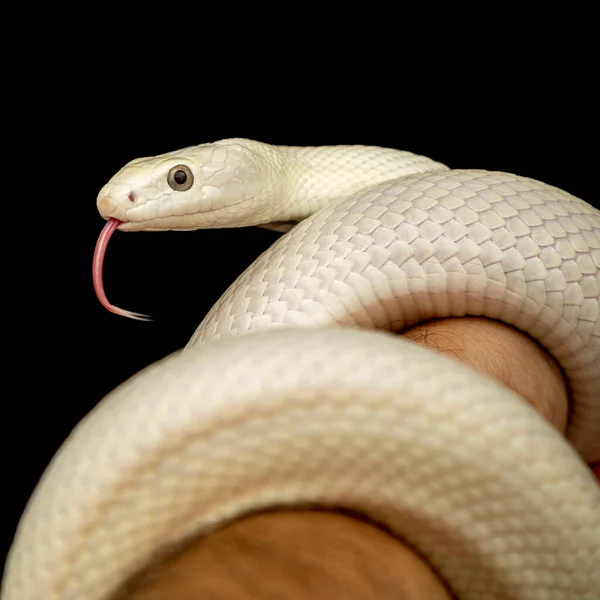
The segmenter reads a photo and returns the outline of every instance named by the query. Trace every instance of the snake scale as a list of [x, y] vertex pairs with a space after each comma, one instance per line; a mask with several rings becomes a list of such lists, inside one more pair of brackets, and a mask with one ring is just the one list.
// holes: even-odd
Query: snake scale
[[[98, 207], [107, 224], [99, 241], [94, 268], [94, 283], [103, 306], [118, 314], [143, 319], [108, 302], [101, 283], [102, 257], [113, 230], [128, 231], [263, 226], [285, 233], [229, 287], [203, 320], [185, 348], [144, 370], [113, 391], [77, 426], [52, 461], [24, 511], [7, 563], [1, 600], [109, 600], [128, 578], [179, 544], [241, 514], [274, 506], [340, 506], [367, 514], [410, 542], [434, 567], [458, 599], [600, 599], [600, 490], [585, 463], [600, 459], [600, 211], [566, 192], [538, 181], [508, 173], [455, 169], [409, 152], [369, 146], [290, 147], [229, 138], [131, 162], [113, 176], [98, 194]], [[501, 321], [533, 337], [559, 364], [568, 383], [571, 405], [566, 439], [512, 392], [462, 364], [391, 334], [435, 317], [480, 316]], [[190, 275], [202, 279], [201, 268]]]

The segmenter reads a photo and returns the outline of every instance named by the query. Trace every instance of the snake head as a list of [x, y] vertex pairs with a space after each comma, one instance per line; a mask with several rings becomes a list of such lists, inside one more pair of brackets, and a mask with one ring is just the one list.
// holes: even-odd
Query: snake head
[[247, 226], [258, 224], [257, 208], [263, 204], [257, 200], [263, 187], [263, 173], [262, 164], [251, 147], [235, 140], [225, 140], [217, 143], [199, 145], [152, 157], [139, 158], [128, 163], [116, 173], [100, 191], [97, 200], [98, 211], [104, 219], [115, 218], [121, 222], [117, 229], [122, 231], [163, 230], [182, 230]]

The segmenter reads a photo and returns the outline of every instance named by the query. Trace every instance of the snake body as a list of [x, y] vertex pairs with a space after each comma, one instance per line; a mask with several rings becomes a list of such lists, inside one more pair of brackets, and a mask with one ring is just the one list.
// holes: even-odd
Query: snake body
[[[189, 538], [244, 513], [274, 506], [340, 506], [367, 514], [407, 540], [428, 559], [458, 599], [591, 599], [600, 597], [600, 491], [584, 462], [600, 459], [600, 211], [566, 192], [527, 177], [477, 170], [456, 170], [407, 152], [366, 146], [293, 148], [234, 138], [131, 162], [115, 175], [98, 194], [99, 211], [124, 231], [257, 225], [285, 229], [299, 221], [241, 275], [206, 315], [183, 352], [163, 359], [121, 385], [80, 423], [53, 460], [30, 501], [21, 522], [7, 564], [1, 600], [109, 600], [129, 577]], [[483, 316], [505, 322], [537, 340], [560, 365], [568, 383], [571, 405], [566, 440], [515, 394], [468, 368], [389, 333], [427, 319], [466, 315]]]

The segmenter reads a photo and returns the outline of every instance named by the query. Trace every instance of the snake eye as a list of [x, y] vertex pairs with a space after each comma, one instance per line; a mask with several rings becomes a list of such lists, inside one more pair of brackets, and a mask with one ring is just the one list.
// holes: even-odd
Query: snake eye
[[184, 165], [177, 165], [169, 171], [167, 180], [170, 187], [176, 191], [187, 191], [192, 187], [194, 179], [193, 174], [188, 166]]

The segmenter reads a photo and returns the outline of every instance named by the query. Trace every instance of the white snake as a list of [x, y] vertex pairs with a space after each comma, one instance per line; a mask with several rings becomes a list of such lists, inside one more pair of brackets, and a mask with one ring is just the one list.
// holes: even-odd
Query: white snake
[[[505, 173], [452, 169], [411, 153], [373, 147], [277, 147], [239, 138], [133, 161], [114, 176], [97, 197], [100, 213], [109, 220], [96, 262], [95, 279], [104, 306], [123, 315], [103, 295], [99, 278], [103, 248], [114, 227], [126, 231], [262, 225], [284, 230], [301, 220], [238, 278], [206, 316], [182, 353], [170, 356], [121, 385], [81, 422], [54, 458], [25, 510], [7, 562], [1, 600], [109, 600], [126, 579], [181, 542], [236, 516], [266, 507], [311, 504], [345, 507], [368, 514], [402, 536], [430, 562], [458, 599], [600, 599], [600, 491], [584, 461], [600, 460], [600, 212], [583, 201], [544, 183]], [[515, 326], [537, 340], [559, 363], [568, 381], [571, 402], [567, 441], [518, 396], [456, 361], [387, 333], [433, 317], [481, 315]]]

